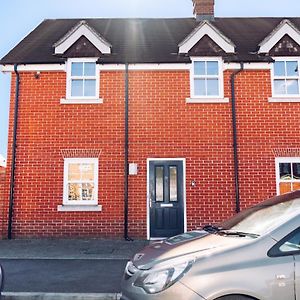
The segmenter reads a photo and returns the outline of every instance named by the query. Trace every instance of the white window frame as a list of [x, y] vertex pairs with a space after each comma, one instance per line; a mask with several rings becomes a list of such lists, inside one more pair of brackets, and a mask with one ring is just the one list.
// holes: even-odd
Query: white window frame
[[293, 179], [286, 181], [281, 181], [280, 178], [280, 171], [279, 164], [282, 163], [300, 163], [300, 157], [278, 157], [275, 159], [276, 173], [276, 191], [277, 195], [280, 195], [280, 185], [279, 187], [280, 182], [284, 182], [289, 183], [299, 182], [300, 184], [300, 180], [295, 179], [291, 178]]
[[[192, 62], [190, 68], [190, 90], [191, 98], [186, 99], [187, 103], [228, 103], [229, 99], [228, 98], [224, 98], [224, 81], [223, 66], [223, 62], [222, 58], [218, 57], [191, 57]], [[198, 78], [203, 78], [207, 79], [212, 78], [218, 79], [219, 83], [219, 95], [205, 95], [207, 96], [199, 95], [195, 95], [195, 87], [194, 80]], [[218, 75], [195, 75], [194, 72], [194, 66], [196, 62], [213, 62], [211, 61], [218, 62]]]
[[[100, 72], [99, 65], [95, 62], [97, 62], [98, 58], [72, 58], [67, 60], [67, 72], [66, 93], [66, 99], [61, 99], [61, 103], [64, 104], [69, 101], [69, 102], [74, 103], [102, 103], [101, 99], [99, 98], [100, 88]], [[72, 79], [91, 79], [96, 80], [96, 85], [95, 96], [72, 96], [71, 90], [72, 88]], [[95, 76], [73, 76], [71, 75], [72, 63], [76, 63], [74, 62], [82, 63], [86, 63], [91, 62], [96, 64], [95, 72], [96, 72]]]
[[[63, 205], [70, 206], [81, 206], [79, 205], [88, 206], [93, 205], [93, 206], [98, 204], [98, 172], [99, 166], [98, 168], [99, 163], [98, 158], [65, 158], [64, 161], [64, 178], [63, 199]], [[86, 163], [90, 164], [94, 164], [94, 199], [92, 200], [81, 200], [72, 201], [68, 200], [68, 182], [69, 184], [68, 175], [68, 170], [69, 164], [73, 164], [71, 163], [80, 163], [84, 164]]]
[[[298, 76], [275, 76], [274, 71], [274, 63], [271, 64], [271, 80], [272, 92], [272, 96], [273, 97], [269, 98], [269, 102], [300, 102], [300, 57], [274, 57], [272, 58], [276, 61], [274, 62], [280, 62], [297, 61], [299, 70], [298, 71]], [[298, 80], [298, 94], [275, 94], [275, 85], [274, 83], [276, 79], [286, 80], [287, 79], [294, 79]]]

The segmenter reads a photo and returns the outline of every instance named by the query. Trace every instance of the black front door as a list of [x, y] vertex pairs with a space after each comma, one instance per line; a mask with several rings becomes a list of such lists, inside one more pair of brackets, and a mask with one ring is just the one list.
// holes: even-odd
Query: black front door
[[183, 161], [158, 161], [150, 161], [149, 166], [149, 192], [150, 200], [149, 198], [150, 212], [150, 237], [170, 237], [184, 232], [184, 215], [183, 192]]

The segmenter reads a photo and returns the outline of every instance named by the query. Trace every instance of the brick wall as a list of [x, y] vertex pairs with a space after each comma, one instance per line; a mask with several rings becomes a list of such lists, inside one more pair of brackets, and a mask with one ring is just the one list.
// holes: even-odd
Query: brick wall
[[[35, 79], [33, 73], [21, 73], [21, 79], [16, 178], [14, 225], [14, 237], [45, 236], [98, 236], [123, 237], [124, 163], [124, 72], [120, 71], [101, 72], [100, 94], [105, 103], [98, 105], [61, 105], [59, 99], [65, 96], [65, 72], [42, 72], [39, 80]], [[129, 78], [129, 162], [136, 162], [139, 167], [138, 175], [129, 177], [129, 234], [134, 237], [146, 237], [147, 225], [146, 195], [147, 191], [147, 158], [186, 158], [187, 229], [193, 229], [207, 223], [215, 223], [233, 215], [235, 210], [231, 110], [231, 103], [213, 104], [188, 104], [184, 101], [189, 95], [189, 71], [130, 71]], [[237, 76], [237, 123], [239, 151], [241, 207], [246, 207], [274, 194], [276, 190], [274, 153], [279, 149], [288, 147], [299, 148], [297, 120], [300, 112], [298, 103], [269, 103], [267, 98], [271, 96], [271, 84], [270, 71], [245, 71]], [[57, 206], [62, 204], [64, 152], [69, 151], [99, 151], [99, 202], [103, 207], [103, 212], [57, 212]], [[225, 96], [230, 97], [230, 71], [224, 73]], [[191, 186], [192, 181], [196, 181], [196, 187]], [[12, 111], [9, 125], [12, 125]], [[9, 151], [8, 166], [11, 155]], [[9, 139], [11, 145], [11, 129]]]
[[6, 169], [5, 168], [0, 166], [0, 212], [1, 210], [0, 217], [0, 222], [1, 226], [0, 231], [0, 238], [6, 237], [5, 236], [5, 230], [4, 232], [5, 225], [4, 227], [5, 219], [6, 219], [3, 213], [3, 210], [5, 202], [4, 194], [5, 190], [5, 173]]

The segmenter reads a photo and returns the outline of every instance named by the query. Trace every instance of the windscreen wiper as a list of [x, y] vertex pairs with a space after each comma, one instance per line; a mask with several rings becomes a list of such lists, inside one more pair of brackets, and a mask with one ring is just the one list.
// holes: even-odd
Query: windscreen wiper
[[259, 234], [244, 232], [240, 231], [226, 230], [222, 230], [222, 229], [216, 232], [220, 235], [231, 236], [248, 237], [256, 238], [260, 236]]
[[215, 233], [220, 231], [224, 229], [223, 228], [215, 225], [204, 225], [206, 226], [202, 227], [203, 230], [208, 232], [211, 233]]

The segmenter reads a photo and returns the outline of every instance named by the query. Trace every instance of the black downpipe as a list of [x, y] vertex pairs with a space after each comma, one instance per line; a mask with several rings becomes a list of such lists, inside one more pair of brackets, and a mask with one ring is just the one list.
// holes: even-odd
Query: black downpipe
[[9, 205], [8, 226], [8, 239], [10, 240], [12, 237], [12, 231], [13, 215], [14, 197], [15, 175], [16, 152], [16, 147], [17, 147], [16, 143], [17, 135], [18, 115], [19, 97], [20, 76], [17, 70], [19, 64], [15, 64], [14, 67], [14, 71], [16, 75], [15, 99], [14, 114], [14, 121], [13, 134], [12, 155], [11, 171], [10, 184], [10, 192]]
[[129, 174], [128, 157], [128, 147], [129, 141], [128, 143], [129, 137], [128, 139], [129, 133], [128, 123], [129, 115], [129, 80], [128, 63], [126, 63], [125, 66], [125, 153], [124, 166], [125, 170], [124, 191], [124, 239], [128, 241], [132, 241], [132, 240], [128, 235], [128, 178]]
[[243, 62], [241, 62], [240, 65], [240, 69], [235, 71], [231, 75], [231, 84], [232, 114], [232, 119], [233, 139], [234, 161], [234, 169], [235, 189], [235, 193], [236, 213], [240, 212], [240, 204], [239, 183], [239, 174], [238, 153], [237, 132], [236, 110], [236, 106], [235, 87], [235, 79], [238, 74], [239, 73], [243, 71], [244, 67]]

